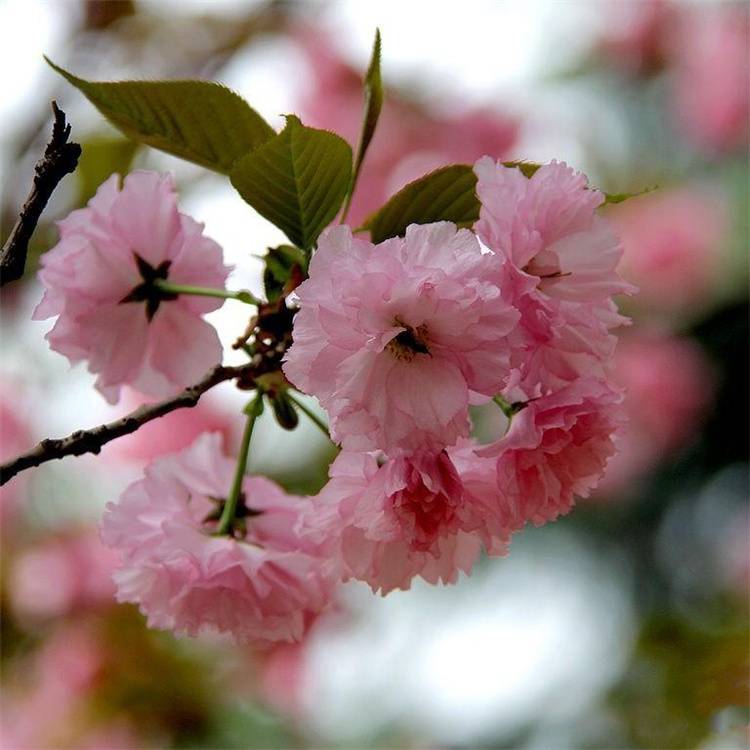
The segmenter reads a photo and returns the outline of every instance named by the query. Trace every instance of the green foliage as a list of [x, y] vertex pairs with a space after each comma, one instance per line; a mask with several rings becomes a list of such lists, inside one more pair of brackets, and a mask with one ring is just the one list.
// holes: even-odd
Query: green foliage
[[288, 115], [283, 131], [238, 161], [230, 173], [231, 182], [246, 202], [283, 231], [294, 244], [308, 251], [312, 249], [322, 229], [330, 223], [340, 208], [349, 187], [352, 171], [352, 150], [342, 138], [331, 132], [305, 127], [296, 116]]
[[160, 81], [91, 82], [75, 76], [45, 58], [51, 67], [82, 92], [112, 124], [132, 139], [227, 175], [236, 160], [275, 136], [272, 127], [236, 93], [216, 82], [183, 80]]
[[650, 186], [636, 192], [610, 193], [603, 193], [605, 197], [605, 201], [602, 205], [618, 204], [630, 199], [633, 198], [648, 194], [657, 190], [657, 186]]
[[[460, 226], [469, 227], [479, 218], [481, 205], [476, 193], [477, 178], [471, 165], [452, 165], [440, 168], [410, 183], [389, 199], [387, 203], [367, 219], [359, 230], [370, 230], [372, 241], [377, 243], [394, 236], [403, 236], [408, 226], [413, 223], [424, 224], [440, 221], [450, 221]], [[542, 165], [537, 163], [522, 161], [503, 162], [504, 166], [519, 169], [527, 178], [531, 178]], [[604, 194], [605, 198], [604, 204], [620, 203], [630, 198], [650, 192], [656, 188], [648, 188], [637, 193]]]
[[531, 178], [542, 165], [543, 164], [521, 160], [516, 161], [511, 161], [503, 162], [503, 166], [510, 168], [518, 168], [526, 178]]
[[403, 236], [408, 226], [413, 223], [424, 224], [444, 220], [468, 227], [478, 219], [480, 206], [475, 190], [477, 179], [470, 165], [450, 165], [436, 170], [410, 183], [397, 193], [380, 209], [368, 218], [362, 228], [370, 231], [372, 240], [377, 243], [394, 236]]
[[364, 82], [364, 113], [363, 120], [356, 157], [354, 163], [354, 172], [343, 216], [346, 216], [357, 181], [362, 163], [375, 131], [382, 107], [384, 95], [381, 72], [381, 38], [379, 29], [377, 28], [370, 62]]
[[274, 248], [269, 248], [265, 258], [265, 266], [263, 279], [266, 296], [269, 302], [277, 300], [281, 295], [295, 265], [299, 266], [303, 272], [306, 266], [306, 259], [303, 252], [299, 248], [289, 245], [282, 245]]
[[76, 200], [78, 205], [85, 205], [94, 195], [101, 184], [113, 173], [124, 175], [129, 172], [135, 155], [139, 147], [136, 142], [117, 136], [93, 136], [82, 142], [82, 154], [74, 175], [78, 184], [78, 195]]

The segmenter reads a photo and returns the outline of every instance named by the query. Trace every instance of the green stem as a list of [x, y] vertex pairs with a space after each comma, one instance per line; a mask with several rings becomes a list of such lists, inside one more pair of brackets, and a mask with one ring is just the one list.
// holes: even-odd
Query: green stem
[[291, 402], [313, 422], [326, 436], [330, 441], [331, 438], [328, 427], [320, 418], [317, 414], [315, 414], [312, 410], [299, 400], [287, 392], [287, 396]]
[[189, 285], [174, 284], [165, 280], [157, 279], [153, 283], [160, 290], [176, 294], [182, 294], [229, 299], [234, 299], [250, 305], [257, 305], [262, 302], [250, 292], [246, 290], [235, 291], [205, 287]]
[[495, 395], [492, 400], [497, 405], [498, 405], [508, 419], [512, 419], [515, 412], [513, 406], [509, 403], [500, 395]]
[[234, 520], [245, 474], [253, 430], [262, 406], [262, 393], [259, 391], [251, 403], [246, 424], [244, 430], [232, 486], [225, 502], [217, 528], [216, 535], [224, 535], [230, 529]]

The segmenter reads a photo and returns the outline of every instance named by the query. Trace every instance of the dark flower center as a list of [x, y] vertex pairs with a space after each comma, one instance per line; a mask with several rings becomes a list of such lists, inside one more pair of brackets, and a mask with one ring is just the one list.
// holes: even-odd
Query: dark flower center
[[167, 260], [155, 267], [150, 264], [137, 253], [133, 252], [137, 267], [143, 281], [135, 287], [124, 297], [120, 300], [120, 304], [134, 302], [145, 302], [146, 315], [149, 322], [152, 320], [158, 309], [161, 302], [177, 299], [178, 294], [160, 289], [154, 282], [167, 279], [171, 261]]
[[[247, 520], [257, 516], [262, 515], [264, 511], [254, 509], [247, 505], [245, 493], [241, 491], [235, 511], [235, 516], [232, 523], [231, 530], [231, 536], [242, 539], [247, 535]], [[211, 530], [221, 517], [226, 502], [226, 498], [210, 496], [207, 498], [215, 503], [215, 507], [203, 518], [202, 523], [208, 526]]]
[[411, 328], [396, 319], [395, 324], [405, 328], [387, 344], [386, 349], [397, 359], [409, 362], [412, 361], [417, 354], [424, 354], [431, 355], [426, 343], [427, 341], [427, 330], [425, 326], [421, 325], [416, 328]]

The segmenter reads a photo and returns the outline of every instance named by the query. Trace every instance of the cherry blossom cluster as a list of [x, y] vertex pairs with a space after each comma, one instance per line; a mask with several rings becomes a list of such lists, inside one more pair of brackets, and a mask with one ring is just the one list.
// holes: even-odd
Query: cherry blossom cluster
[[[631, 291], [615, 271], [622, 250], [606, 221], [595, 213], [604, 196], [588, 187], [585, 177], [559, 162], [542, 167], [531, 177], [484, 157], [475, 166], [482, 209], [475, 233], [446, 222], [407, 228], [405, 238], [393, 238], [376, 245], [354, 237], [346, 226], [327, 230], [310, 265], [310, 277], [297, 290], [300, 306], [284, 371], [293, 385], [316, 396], [329, 414], [332, 437], [343, 449], [331, 468], [330, 481], [305, 513], [304, 530], [336, 563], [342, 577], [367, 581], [375, 592], [408, 587], [416, 575], [432, 582], [454, 583], [460, 571], [469, 572], [483, 546], [489, 554], [503, 554], [510, 535], [529, 521], [540, 525], [569, 510], [575, 495], [584, 496], [596, 485], [614, 448], [613, 436], [620, 421], [620, 395], [606, 374], [616, 339], [609, 329], [621, 323], [611, 295]], [[479, 446], [470, 439], [469, 406], [495, 399], [511, 421], [507, 433], [494, 443]]]
[[[472, 230], [446, 222], [408, 226], [404, 235], [375, 244], [343, 224], [320, 235], [304, 281], [281, 301], [293, 328], [281, 375], [256, 381], [238, 461], [224, 456], [219, 435], [206, 432], [184, 451], [158, 459], [105, 511], [101, 537], [121, 558], [115, 578], [118, 600], [137, 603], [152, 626], [194, 635], [206, 630], [232, 633], [240, 642], [298, 641], [341, 582], [357, 578], [383, 594], [410, 586], [415, 577], [449, 584], [471, 570], [481, 553], [504, 555], [512, 535], [528, 523], [542, 524], [570, 511], [576, 497], [586, 496], [601, 480], [622, 420], [621, 394], [609, 375], [616, 339], [611, 330], [623, 323], [612, 296], [634, 291], [615, 272], [622, 250], [606, 219], [596, 213], [605, 197], [570, 167], [556, 161], [530, 172], [483, 157], [474, 166], [482, 212]], [[171, 178], [135, 171], [121, 182], [113, 175], [87, 206], [60, 223], [61, 242], [44, 257], [40, 277], [46, 290], [35, 317], [60, 316], [48, 337], [51, 346], [73, 361], [86, 360], [104, 397], [115, 403], [124, 384], [160, 398], [190, 384], [222, 358], [217, 333], [201, 316], [219, 305], [218, 297], [249, 299], [223, 289], [228, 273], [218, 246], [203, 235], [203, 227], [179, 211]], [[278, 403], [291, 389], [316, 397], [327, 413], [331, 438], [340, 448], [322, 492], [311, 498], [292, 497], [268, 479], [244, 474], [252, 429], [266, 399]], [[480, 444], [472, 437], [471, 406], [497, 410], [504, 427], [494, 441]]]

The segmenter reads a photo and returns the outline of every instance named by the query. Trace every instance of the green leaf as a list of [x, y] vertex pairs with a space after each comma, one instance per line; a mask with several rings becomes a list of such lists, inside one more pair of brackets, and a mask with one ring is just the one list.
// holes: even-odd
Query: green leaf
[[216, 82], [183, 80], [156, 81], [91, 82], [75, 76], [44, 58], [51, 67], [82, 92], [112, 124], [132, 139], [227, 175], [237, 160], [276, 135], [271, 126], [236, 93]]
[[531, 178], [542, 165], [543, 164], [521, 160], [517, 160], [515, 161], [502, 162], [503, 166], [510, 168], [518, 168], [526, 178]]
[[610, 194], [612, 193], [604, 193], [605, 199], [602, 205], [618, 204], [630, 199], [648, 194], [658, 189], [658, 186], [654, 185], [655, 186], [650, 186], [636, 192], [629, 192]]
[[305, 127], [295, 115], [288, 115], [283, 131], [238, 161], [230, 173], [231, 182], [246, 202], [283, 231], [294, 244], [306, 250], [311, 250], [323, 228], [329, 224], [340, 208], [349, 186], [352, 170], [352, 150], [344, 140], [332, 132]]
[[77, 203], [83, 207], [93, 196], [101, 184], [113, 173], [124, 175], [130, 171], [135, 156], [140, 144], [124, 138], [119, 135], [93, 135], [82, 142], [82, 154], [74, 175], [78, 184], [78, 192]]
[[380, 64], [381, 60], [381, 36], [377, 28], [370, 61], [364, 83], [364, 116], [354, 166], [354, 172], [347, 198], [347, 202], [343, 214], [344, 218], [346, 217], [357, 182], [362, 163], [375, 131], [382, 107], [384, 96]]
[[362, 228], [370, 231], [372, 241], [377, 243], [394, 236], [403, 236], [408, 226], [413, 223], [422, 224], [445, 220], [468, 227], [478, 219], [480, 204], [475, 192], [477, 179], [470, 165], [451, 165], [436, 170], [410, 183], [397, 193], [380, 209], [368, 218]]
[[[477, 179], [471, 165], [451, 165], [436, 170], [410, 183], [397, 193], [382, 207], [368, 218], [358, 231], [369, 230], [373, 242], [377, 243], [389, 238], [403, 235], [410, 224], [425, 224], [440, 221], [450, 221], [460, 226], [469, 227], [479, 218], [481, 205], [475, 191]], [[509, 161], [502, 164], [507, 167], [519, 169], [527, 178], [531, 178], [542, 165], [537, 163], [522, 161]], [[605, 198], [603, 205], [620, 203], [630, 198], [649, 193], [657, 188], [651, 187], [636, 193], [604, 194]]]
[[299, 248], [289, 245], [282, 245], [275, 248], [269, 248], [265, 258], [265, 267], [263, 277], [266, 296], [269, 302], [275, 301], [281, 295], [295, 265], [300, 267], [304, 271], [306, 267], [306, 259], [303, 252]]

